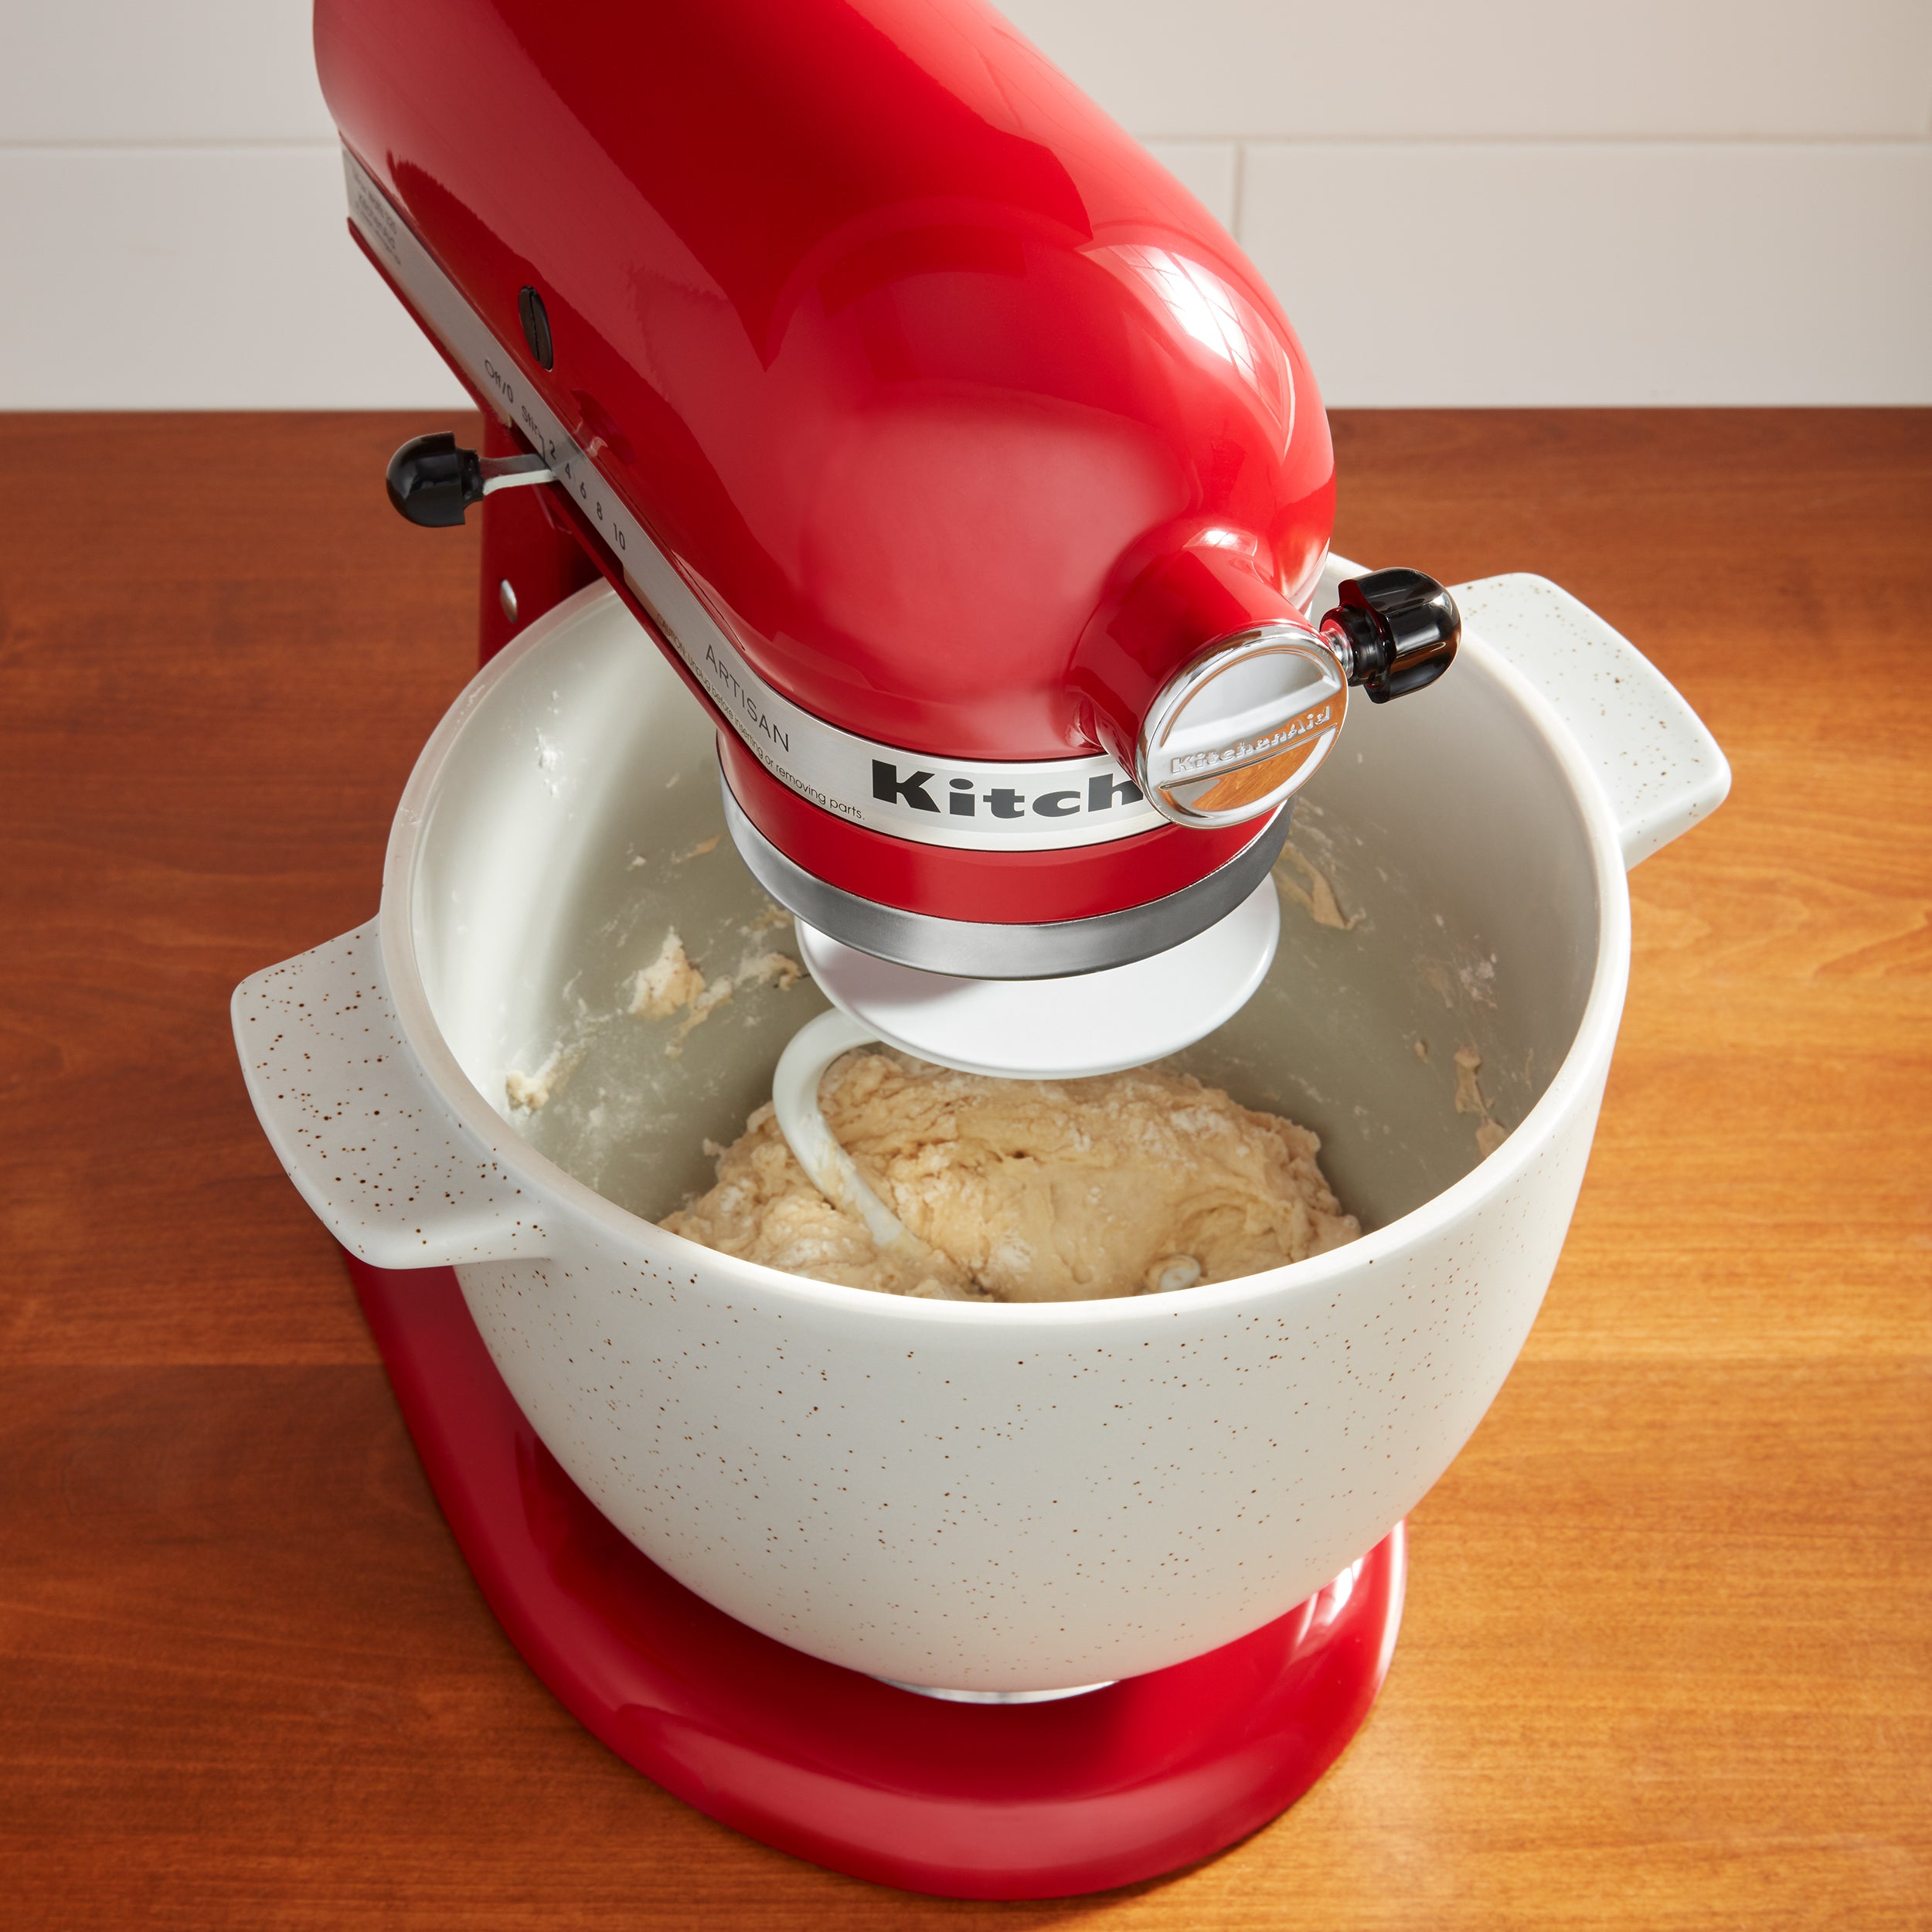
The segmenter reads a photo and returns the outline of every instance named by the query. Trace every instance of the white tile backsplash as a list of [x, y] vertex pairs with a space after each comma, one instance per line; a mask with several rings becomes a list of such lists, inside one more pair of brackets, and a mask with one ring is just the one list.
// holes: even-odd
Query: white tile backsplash
[[0, 43], [0, 140], [9, 145], [332, 141], [335, 132], [315, 77], [311, 28], [311, 0], [4, 0]]
[[1145, 144], [1157, 159], [1185, 186], [1231, 233], [1237, 224], [1236, 193], [1240, 152], [1236, 143], [1154, 139]]
[[[1932, 401], [1932, 0], [1360, 0], [1321, 8], [1274, 0], [1007, 0], [1009, 15], [1130, 128], [1247, 247], [1298, 324], [1330, 401], [1340, 404]], [[312, 72], [308, 0], [63, 0], [60, 6], [8, 5], [0, 77], [0, 407], [447, 406], [455, 385], [345, 237], [333, 133]], [[1447, 252], [1452, 298], [1422, 283], [1363, 298], [1338, 267], [1361, 257], [1342, 240], [1394, 231], [1414, 253]]]
[[332, 146], [244, 151], [230, 149], [0, 150], [0, 407], [90, 409], [447, 406], [462, 400], [458, 384], [347, 236], [339, 151]]
[[[1251, 145], [1246, 152], [1242, 240], [1294, 321], [1332, 406], [1929, 403], [1932, 394], [1932, 145]], [[1439, 273], [1420, 265], [1439, 253]]]
[[1247, 138], [1923, 138], [1932, 111], [1932, 5], [1927, 0], [1005, 0], [1003, 12], [1118, 119], [1141, 135]]

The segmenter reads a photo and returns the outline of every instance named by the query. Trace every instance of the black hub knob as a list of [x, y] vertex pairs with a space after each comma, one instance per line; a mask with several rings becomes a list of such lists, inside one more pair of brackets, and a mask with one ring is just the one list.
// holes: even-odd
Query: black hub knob
[[1450, 593], [1434, 579], [1413, 570], [1393, 567], [1345, 581], [1339, 587], [1340, 604], [1322, 619], [1320, 629], [1338, 648], [1348, 668], [1349, 682], [1363, 689], [1372, 701], [1379, 703], [1422, 689], [1446, 671], [1455, 655], [1461, 631], [1461, 615]]

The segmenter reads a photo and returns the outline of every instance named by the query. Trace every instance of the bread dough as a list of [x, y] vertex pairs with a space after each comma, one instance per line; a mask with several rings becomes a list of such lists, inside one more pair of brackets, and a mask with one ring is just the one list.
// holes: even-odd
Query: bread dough
[[535, 1072], [527, 1075], [513, 1070], [505, 1075], [505, 1096], [511, 1107], [532, 1113], [540, 1111], [561, 1091], [583, 1058], [585, 1049], [580, 1044], [560, 1044], [553, 1047]]
[[1352, 931], [1361, 922], [1363, 914], [1344, 915], [1331, 881], [1291, 841], [1285, 842], [1272, 873], [1279, 893], [1308, 912], [1317, 925], [1344, 932]]
[[694, 1004], [707, 990], [704, 975], [689, 958], [675, 927], [668, 930], [652, 963], [637, 973], [632, 982], [630, 1013], [652, 1019], [667, 1018], [683, 1007]]
[[860, 1050], [834, 1065], [821, 1087], [827, 1122], [876, 1192], [936, 1257], [883, 1254], [859, 1219], [825, 1201], [790, 1151], [768, 1104], [753, 1113], [741, 1138], [719, 1153], [717, 1184], [662, 1225], [713, 1249], [815, 1279], [886, 1292], [1006, 1301], [1051, 1301], [1120, 1297], [1231, 1279], [1296, 1261], [1355, 1238], [1361, 1229], [1341, 1208], [1317, 1165], [1318, 1138], [1284, 1119], [1247, 1109], [1189, 1075], [1149, 1070], [1063, 1082], [1004, 1080], [956, 1073], [896, 1053]]
[[1457, 1049], [1453, 1059], [1457, 1071], [1457, 1086], [1453, 1104], [1457, 1113], [1478, 1116], [1475, 1136], [1479, 1155], [1485, 1158], [1497, 1150], [1508, 1138], [1509, 1131], [1494, 1118], [1489, 1104], [1481, 1091], [1478, 1076], [1483, 1063], [1479, 1052], [1471, 1046]]
[[[777, 951], [747, 952], [732, 975], [709, 980], [687, 954], [676, 929], [668, 930], [652, 964], [637, 972], [631, 981], [629, 1012], [633, 1016], [663, 1020], [685, 1009], [684, 1017], [663, 1049], [668, 1057], [679, 1057], [685, 1038], [718, 1007], [730, 1004], [735, 993], [757, 985], [773, 985], [787, 992], [802, 976], [798, 962]], [[768, 924], [763, 917], [746, 930], [755, 934]], [[717, 842], [715, 838], [696, 850], [707, 851]]]

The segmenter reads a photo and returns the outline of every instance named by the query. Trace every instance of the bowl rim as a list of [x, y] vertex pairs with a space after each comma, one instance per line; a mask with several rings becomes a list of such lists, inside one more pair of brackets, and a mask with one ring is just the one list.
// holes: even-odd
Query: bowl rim
[[964, 1303], [924, 1300], [814, 1280], [724, 1253], [668, 1231], [610, 1201], [532, 1147], [468, 1078], [439, 1028], [421, 973], [413, 913], [417, 869], [443, 777], [466, 732], [475, 726], [493, 693], [526, 660], [582, 627], [615, 614], [638, 624], [614, 589], [600, 581], [580, 590], [534, 621], [475, 673], [426, 740], [399, 801], [387, 844], [377, 927], [382, 966], [403, 1037], [438, 1100], [516, 1182], [558, 1204], [631, 1260], [699, 1282], [704, 1274], [731, 1289], [795, 1306], [888, 1321], [1003, 1328], [1141, 1327], [1187, 1315], [1205, 1315], [1286, 1294], [1298, 1299], [1413, 1250], [1504, 1192], [1540, 1158], [1577, 1108], [1590, 1104], [1613, 1050], [1628, 982], [1631, 933], [1627, 869], [1609, 798], [1581, 746], [1532, 682], [1478, 634], [1464, 632], [1460, 648], [1526, 715], [1563, 775], [1584, 832], [1597, 892], [1598, 941], [1590, 991], [1571, 1045], [1543, 1094], [1502, 1145], [1459, 1179], [1402, 1216], [1343, 1246], [1278, 1268], [1165, 1294], [1032, 1303]]

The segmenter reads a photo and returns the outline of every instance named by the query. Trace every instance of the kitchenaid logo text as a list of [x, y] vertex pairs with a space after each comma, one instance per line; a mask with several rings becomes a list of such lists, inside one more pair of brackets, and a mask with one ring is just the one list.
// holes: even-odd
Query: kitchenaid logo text
[[1309, 712], [1274, 731], [1230, 746], [1178, 755], [1171, 760], [1168, 769], [1172, 777], [1179, 777], [1251, 760], [1279, 748], [1327, 724], [1332, 716], [1333, 704], [1327, 704]]
[[918, 770], [902, 774], [896, 764], [876, 758], [872, 762], [873, 800], [929, 814], [975, 818], [984, 806], [986, 815], [995, 819], [1018, 820], [1030, 813], [1048, 819], [1102, 813], [1141, 803], [1143, 794], [1131, 781], [1105, 774], [1095, 774], [1080, 788], [1055, 789], [1031, 795], [1012, 786], [986, 785], [985, 779], [961, 774], [948, 778], [937, 796], [932, 788], [940, 783], [934, 771]]

